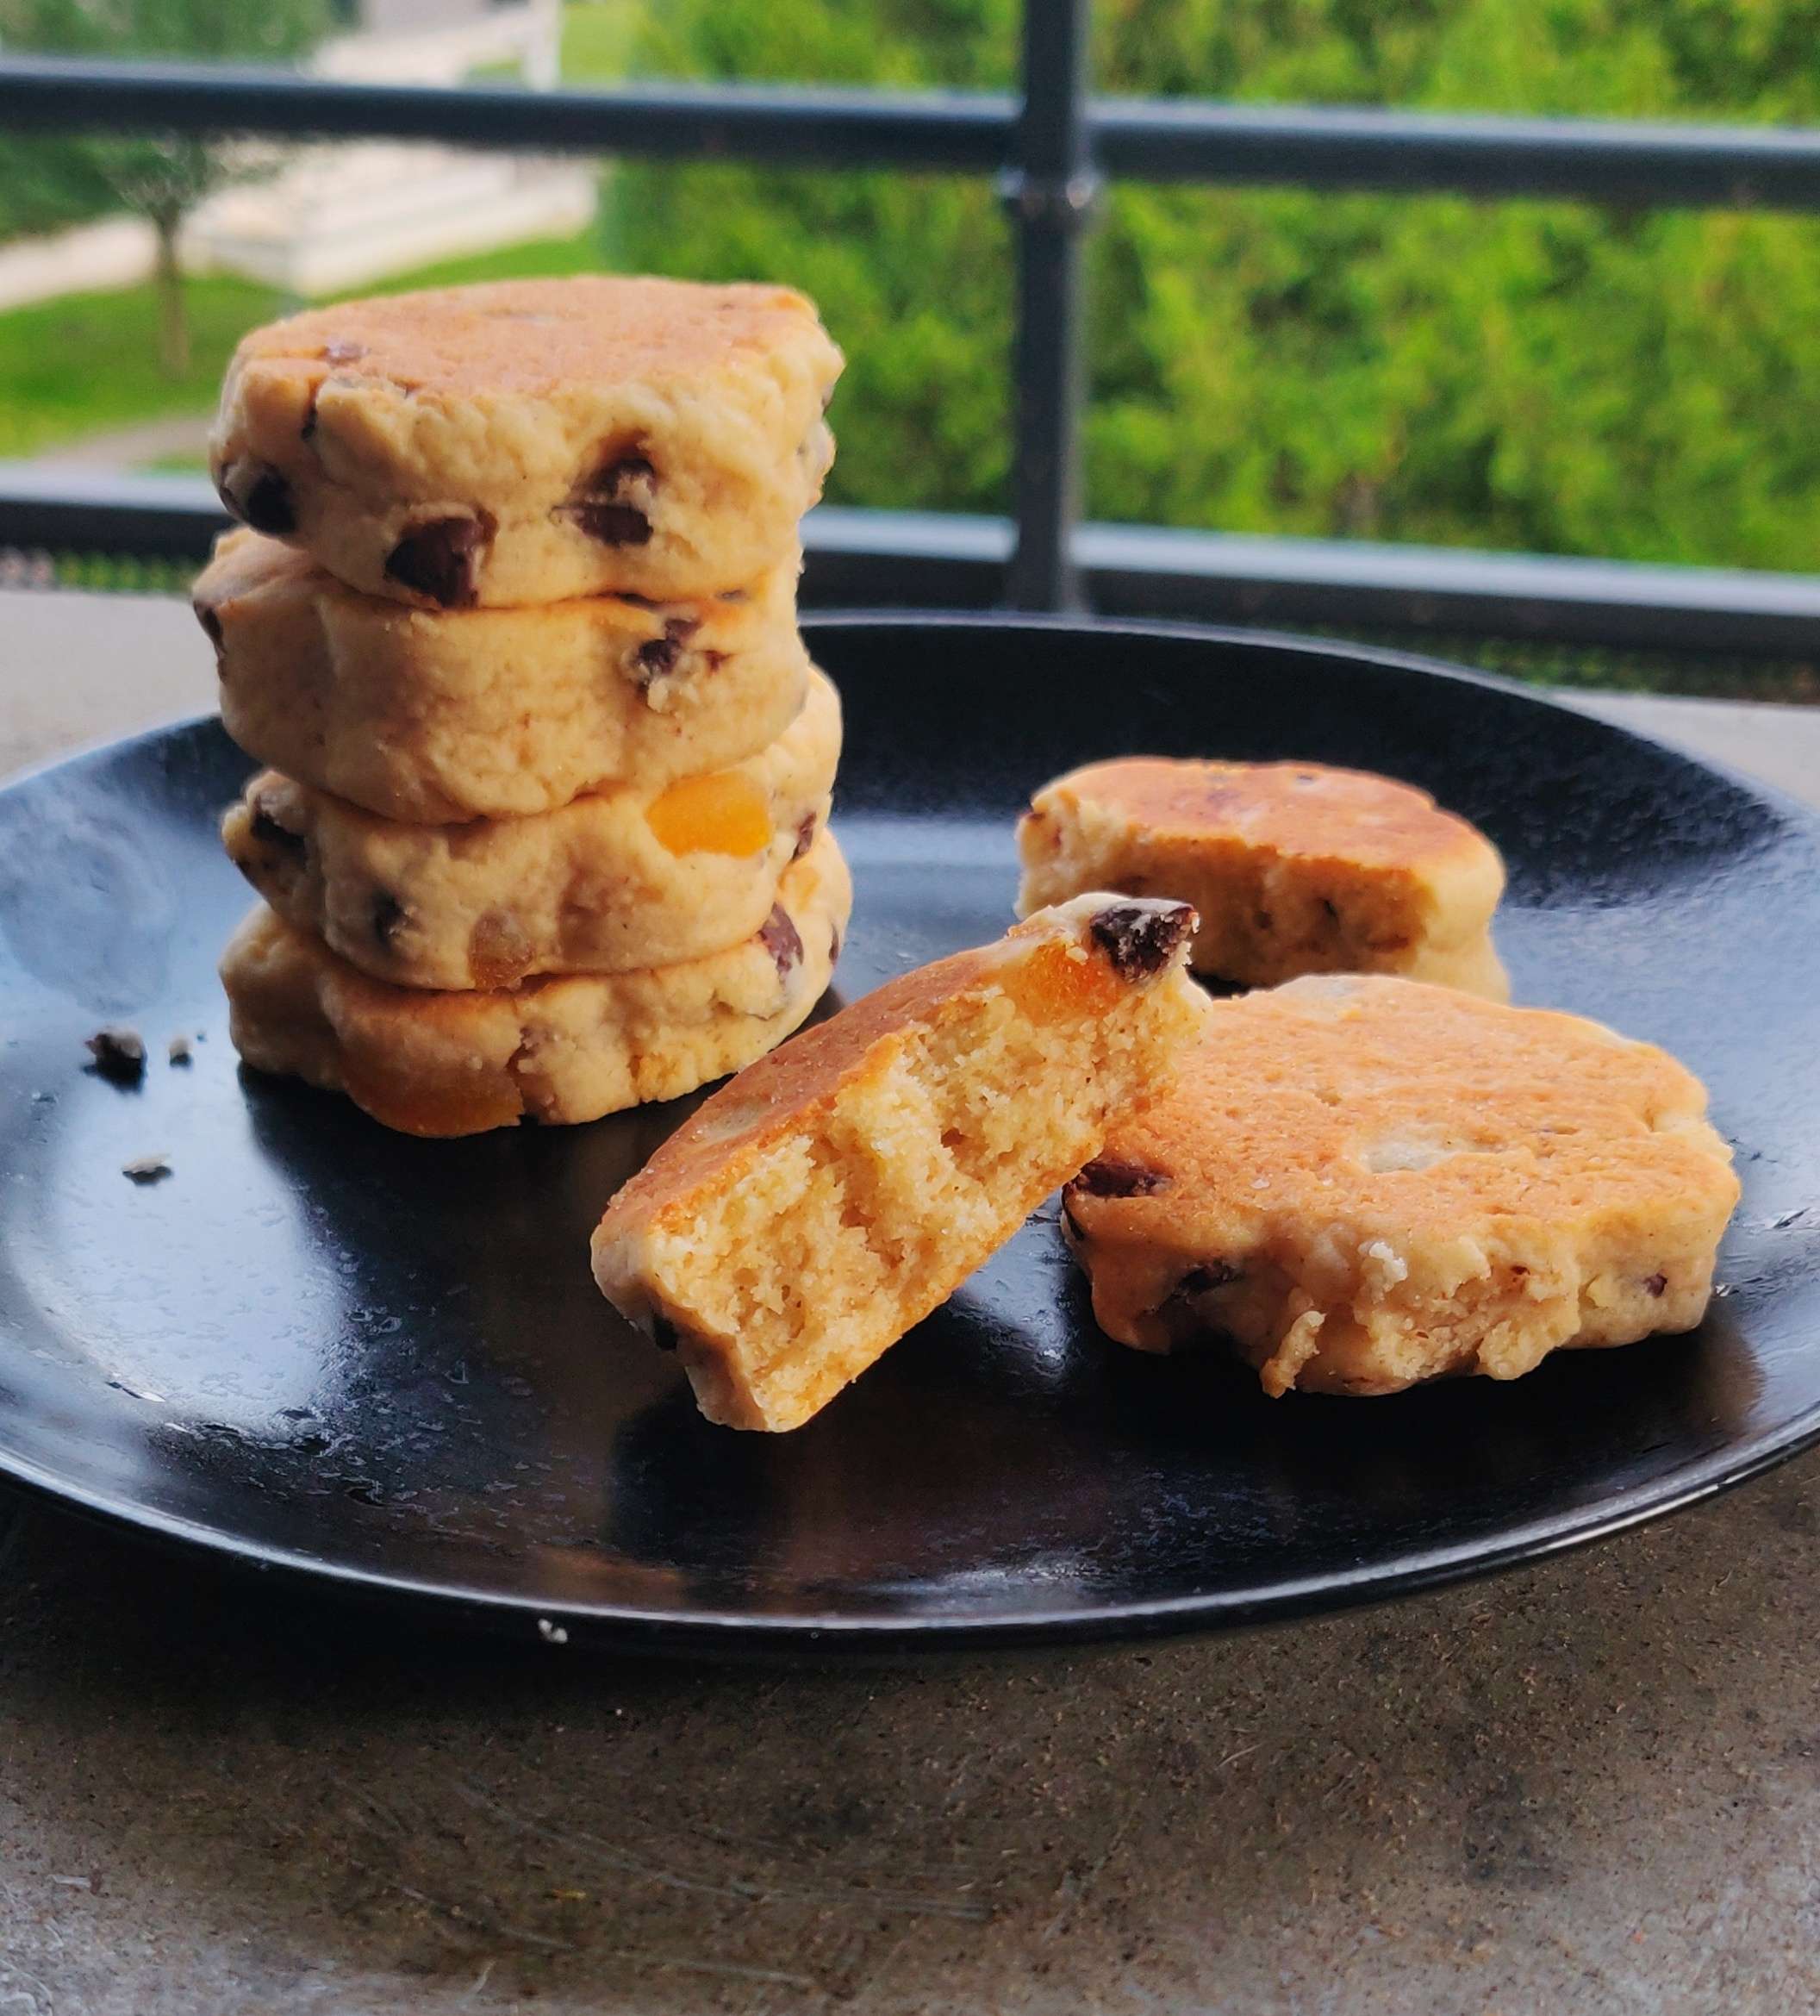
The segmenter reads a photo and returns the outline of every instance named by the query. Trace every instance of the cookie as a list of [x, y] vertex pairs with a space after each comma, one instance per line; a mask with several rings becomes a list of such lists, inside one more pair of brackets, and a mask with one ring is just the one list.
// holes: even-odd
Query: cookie
[[777, 903], [760, 931], [735, 948], [678, 964], [617, 975], [566, 977], [530, 982], [516, 991], [451, 993], [403, 989], [371, 978], [260, 905], [240, 928], [221, 961], [234, 1043], [248, 1065], [343, 1092], [382, 1124], [418, 1136], [475, 1134], [528, 1118], [553, 1124], [587, 1121], [641, 1102], [676, 1098], [755, 1059], [801, 1023], [827, 986], [851, 907], [851, 883], [837, 845], [826, 833], [783, 877]]
[[698, 958], [748, 938], [770, 914], [784, 867], [807, 852], [826, 820], [841, 737], [840, 703], [831, 683], [816, 672], [801, 714], [777, 742], [739, 765], [651, 790], [620, 787], [529, 817], [427, 827], [388, 821], [270, 771], [254, 778], [222, 821], [228, 854], [278, 915], [378, 978], [416, 988], [499, 989], [547, 972], [620, 972]]
[[1460, 986], [1502, 1000], [1509, 989], [1486, 939], [1505, 878], [1494, 846], [1464, 820], [1439, 808], [1425, 791], [1372, 774], [1304, 763], [1249, 764], [1136, 757], [1089, 765], [1057, 778], [1036, 794], [1018, 832], [1024, 871], [1019, 908], [1031, 910], [1090, 887], [1170, 896], [1192, 902], [1203, 920], [1191, 958], [1195, 971], [1246, 986], [1268, 986], [1309, 972], [1382, 971]]
[[1555, 1349], [1620, 1345], [1697, 1326], [1708, 1303], [1717, 1243], [1740, 1192], [1727, 1145], [1707, 1121], [1701, 1083], [1664, 1052], [1568, 1014], [1498, 1006], [1456, 991], [1393, 977], [1335, 976], [1218, 1003], [1171, 1089], [1145, 1113], [1113, 1127], [1101, 1152], [1064, 1191], [1065, 1232], [1091, 1280], [1094, 1315], [1109, 1336], [1146, 1351], [1168, 1351], [1223, 1335], [1259, 1370], [1266, 1390], [1384, 1395], [1446, 1374], [1517, 1377]]
[[823, 413], [843, 361], [805, 297], [787, 289], [595, 276], [507, 282], [389, 296], [316, 309], [247, 334], [231, 359], [210, 443], [211, 470], [226, 509], [252, 528], [296, 545], [352, 587], [425, 608], [519, 607], [626, 590], [660, 599], [700, 596], [743, 586], [792, 552], [799, 519], [818, 496], [833, 452]]
[[801, 707], [810, 665], [795, 627], [795, 553], [735, 595], [658, 605], [607, 596], [520, 610], [418, 611], [348, 589], [284, 545], [241, 530], [224, 536], [192, 591], [198, 620], [216, 646], [223, 723], [242, 749], [284, 774], [393, 820], [429, 822], [539, 814], [623, 778], [653, 785], [720, 769], [752, 755], [782, 733]]
[[903, 975], [751, 1068], [703, 1105], [613, 1199], [592, 1241], [595, 1279], [615, 1308], [661, 1345], [676, 1349], [703, 1414], [732, 1427], [785, 1431], [810, 1418], [1010, 1238], [1044, 1196], [1098, 1150], [1108, 1124], [1148, 1095], [1209, 1009], [1182, 968], [1194, 915], [1185, 904], [1090, 896], [1033, 917], [1002, 940]]

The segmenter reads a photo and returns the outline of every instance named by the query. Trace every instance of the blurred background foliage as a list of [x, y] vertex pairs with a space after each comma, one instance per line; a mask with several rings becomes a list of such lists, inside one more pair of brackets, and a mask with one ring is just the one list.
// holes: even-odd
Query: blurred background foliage
[[[1820, 221], [1746, 214], [1641, 213], [1579, 206], [1122, 185], [1113, 191], [1091, 252], [1088, 494], [1094, 516], [1173, 525], [1802, 570], [1820, 565]], [[1002, 510], [1007, 501], [1012, 246], [994, 194], [983, 179], [627, 163], [604, 166], [600, 219], [585, 233], [398, 275], [392, 286], [604, 265], [698, 276], [784, 278], [813, 293], [851, 360], [837, 405], [836, 501], [903, 508]], [[1107, 92], [1576, 115], [1820, 123], [1820, 0], [1095, 0], [1097, 85]], [[564, 80], [580, 86], [631, 75], [1004, 89], [1015, 77], [1018, 6], [1007, 0], [576, 0], [564, 10]], [[188, 281], [188, 367], [159, 367], [159, 304], [143, 289], [72, 296], [0, 315], [0, 453], [49, 453], [76, 435], [203, 409], [238, 330], [290, 305], [257, 283], [221, 276]], [[55, 46], [63, 14], [135, 47], [276, 55], [297, 47], [325, 10], [308, 0], [0, 0], [0, 35]], [[0, 237], [120, 204], [131, 159], [80, 141], [0, 141]]]
[[[1629, 214], [1578, 206], [1126, 186], [1115, 190], [1094, 247], [1088, 501], [1094, 516], [1241, 531], [1338, 535], [1798, 570], [1820, 565], [1820, 222], [1744, 214]], [[1098, 0], [1096, 79], [1105, 91], [1535, 114], [1803, 122], [1820, 117], [1820, 3], [1786, 0]], [[991, 190], [976, 183], [634, 165], [616, 178], [614, 250], [626, 264], [678, 273], [744, 273], [798, 280], [815, 293], [854, 360], [836, 412], [843, 443], [834, 494], [851, 502], [997, 510], [1006, 504], [1009, 249]], [[633, 67], [654, 75], [1002, 87], [1014, 74], [1017, 9], [1004, 0], [664, 0], [632, 39]]]

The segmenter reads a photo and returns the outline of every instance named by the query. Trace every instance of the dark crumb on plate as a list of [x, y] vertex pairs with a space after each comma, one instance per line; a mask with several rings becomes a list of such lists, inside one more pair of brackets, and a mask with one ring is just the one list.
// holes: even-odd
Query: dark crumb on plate
[[109, 1082], [124, 1086], [137, 1084], [143, 1077], [146, 1068], [145, 1045], [138, 1033], [127, 1027], [106, 1027], [84, 1040], [94, 1061], [90, 1068]]
[[187, 1035], [178, 1034], [171, 1039], [168, 1047], [168, 1062], [174, 1066], [189, 1066], [192, 1061], [193, 1052], [190, 1039]]
[[123, 1165], [122, 1173], [137, 1185], [145, 1186], [157, 1183], [171, 1175], [171, 1166], [166, 1158], [160, 1154], [152, 1154], [140, 1158]]

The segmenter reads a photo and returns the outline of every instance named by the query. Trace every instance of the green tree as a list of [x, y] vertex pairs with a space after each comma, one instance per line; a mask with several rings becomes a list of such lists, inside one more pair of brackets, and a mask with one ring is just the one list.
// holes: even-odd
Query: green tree
[[[1116, 190], [1091, 253], [1088, 499], [1097, 515], [1217, 528], [1381, 538], [1796, 568], [1820, 566], [1820, 226], [1805, 219], [1730, 214], [1629, 214], [1581, 206], [1132, 186]], [[623, 168], [610, 188], [623, 262], [667, 272], [788, 278], [813, 291], [853, 360], [832, 415], [842, 442], [831, 494], [853, 502], [998, 510], [1006, 502], [1010, 249], [992, 194], [979, 182], [666, 166]], [[1097, 81], [1106, 91], [1594, 116], [1820, 122], [1820, 0], [1096, 0]], [[1005, 85], [1015, 66], [1015, 8], [1001, 0], [669, 0], [649, 14], [636, 61], [645, 73], [918, 85]]]
[[[245, 147], [174, 135], [122, 138], [97, 135], [13, 143], [0, 164], [18, 228], [43, 228], [101, 208], [100, 195], [147, 218], [156, 235], [160, 359], [168, 375], [180, 378], [188, 368], [190, 338], [177, 247], [183, 220], [205, 194], [245, 166]], [[291, 59], [314, 45], [329, 24], [328, 0], [0, 0], [0, 45], [31, 51], [103, 57], [141, 56], [212, 60]], [[22, 197], [9, 180], [16, 170]]]

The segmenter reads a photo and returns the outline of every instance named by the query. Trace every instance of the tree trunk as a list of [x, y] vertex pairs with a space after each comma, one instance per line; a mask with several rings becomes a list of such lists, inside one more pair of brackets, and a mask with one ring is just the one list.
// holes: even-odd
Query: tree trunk
[[157, 239], [154, 279], [158, 299], [160, 363], [165, 376], [180, 379], [187, 375], [190, 360], [190, 341], [182, 276], [178, 266], [177, 240], [182, 215], [178, 209], [160, 208], [151, 216]]

